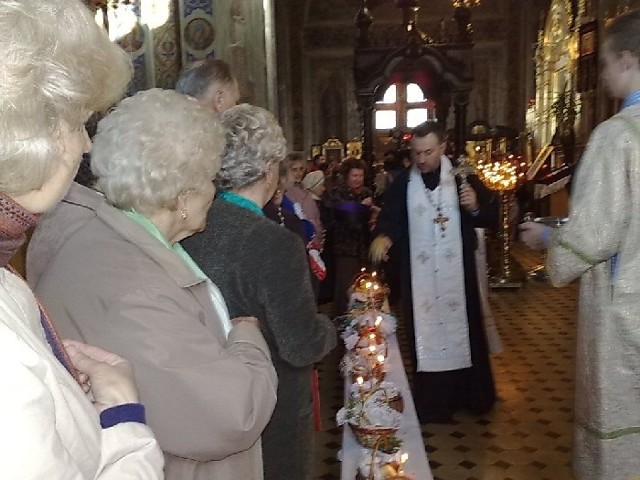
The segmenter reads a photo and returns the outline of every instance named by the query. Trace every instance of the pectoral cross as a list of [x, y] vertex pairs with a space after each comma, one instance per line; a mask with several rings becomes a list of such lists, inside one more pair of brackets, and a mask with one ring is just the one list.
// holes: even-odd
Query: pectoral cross
[[449, 220], [449, 217], [443, 215], [442, 212], [438, 211], [438, 216], [434, 219], [434, 223], [439, 225], [442, 232], [446, 231], [446, 225]]

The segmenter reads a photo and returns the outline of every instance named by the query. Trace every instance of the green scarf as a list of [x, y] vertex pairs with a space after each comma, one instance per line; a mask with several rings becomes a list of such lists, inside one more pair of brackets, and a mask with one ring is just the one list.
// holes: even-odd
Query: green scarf
[[266, 216], [265, 215], [262, 209], [255, 202], [235, 193], [231, 191], [223, 191], [218, 194], [218, 198], [227, 202], [248, 210], [253, 212], [262, 217]]
[[146, 216], [135, 211], [131, 210], [132, 211], [123, 211], [123, 213], [146, 230], [166, 247], [174, 252], [190, 267], [194, 274], [203, 280], [208, 280], [208, 276], [204, 273], [190, 256], [183, 248], [179, 242], [177, 242], [171, 245], [158, 229]]

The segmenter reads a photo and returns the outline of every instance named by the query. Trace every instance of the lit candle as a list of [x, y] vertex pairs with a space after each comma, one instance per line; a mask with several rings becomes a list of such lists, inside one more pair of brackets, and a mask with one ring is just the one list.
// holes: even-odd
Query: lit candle
[[369, 337], [371, 340], [375, 340], [376, 336], [375, 333], [371, 333], [370, 332]]
[[372, 283], [370, 282], [366, 282], [365, 284], [365, 288], [368, 289], [370, 289], [372, 287]]
[[382, 320], [382, 317], [381, 316], [377, 316], [376, 320], [375, 321], [375, 326], [377, 327], [381, 324]]
[[364, 386], [363, 384], [364, 380], [362, 376], [358, 376], [356, 379], [356, 383], [358, 384], [358, 389], [361, 394], [364, 390]]
[[403, 453], [401, 456], [400, 464], [399, 475], [404, 475], [404, 466], [406, 462], [408, 459], [408, 453]]
[[377, 359], [380, 364], [382, 364], [383, 363], [385, 359], [384, 355], [381, 354], [377, 356]]
[[375, 345], [370, 345], [369, 348], [370, 353], [373, 354], [375, 353], [376, 349], [377, 349]]

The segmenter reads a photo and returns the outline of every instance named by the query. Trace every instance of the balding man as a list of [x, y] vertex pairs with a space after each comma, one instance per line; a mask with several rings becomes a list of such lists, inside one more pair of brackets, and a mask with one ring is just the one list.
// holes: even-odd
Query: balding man
[[219, 59], [203, 59], [187, 65], [182, 71], [175, 88], [178, 92], [194, 97], [201, 103], [215, 112], [222, 113], [238, 103], [240, 96], [238, 83], [232, 72], [228, 63]]

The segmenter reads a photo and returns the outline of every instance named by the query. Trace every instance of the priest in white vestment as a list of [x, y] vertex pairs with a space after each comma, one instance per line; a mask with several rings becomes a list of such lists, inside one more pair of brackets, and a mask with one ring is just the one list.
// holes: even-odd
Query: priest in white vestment
[[580, 296], [577, 341], [575, 409], [574, 470], [578, 480], [630, 480], [640, 478], [640, 60], [640, 11], [633, 11], [615, 19], [608, 28], [601, 54], [603, 82], [612, 96], [623, 100], [621, 111], [597, 127], [592, 134], [577, 171], [571, 196], [569, 221], [563, 226], [554, 231], [530, 222], [521, 226], [523, 240], [534, 249], [548, 245], [547, 269], [554, 285], [562, 286], [580, 277]]
[[412, 350], [415, 369], [413, 391], [417, 413], [422, 423], [446, 423], [451, 421], [453, 412], [464, 409], [481, 415], [491, 409], [495, 401], [495, 390], [489, 361], [487, 343], [483, 326], [474, 255], [477, 243], [475, 228], [495, 225], [498, 219], [498, 201], [475, 176], [462, 183], [453, 174], [451, 161], [444, 155], [446, 146], [444, 128], [435, 122], [427, 122], [415, 128], [411, 142], [412, 165], [401, 173], [388, 189], [376, 229], [377, 237], [372, 246], [372, 258], [384, 256], [392, 244], [401, 266], [402, 313]]

